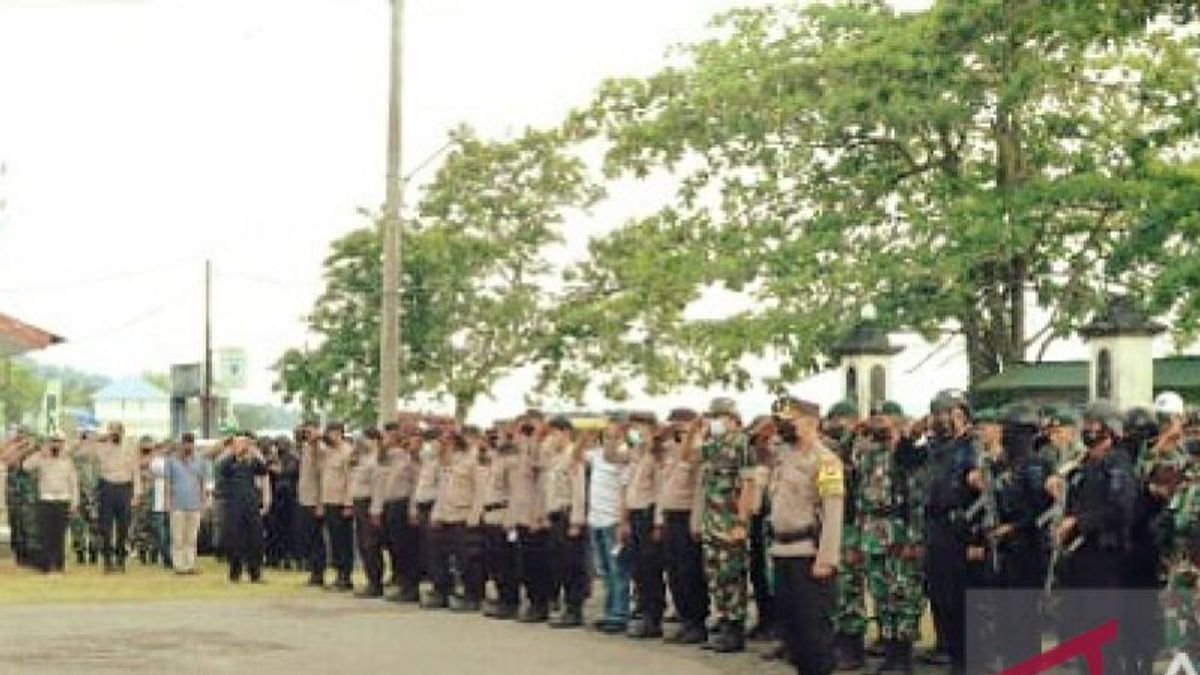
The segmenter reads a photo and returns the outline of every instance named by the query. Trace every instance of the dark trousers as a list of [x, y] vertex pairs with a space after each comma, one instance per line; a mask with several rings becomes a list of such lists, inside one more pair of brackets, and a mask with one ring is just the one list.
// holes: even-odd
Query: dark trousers
[[519, 581], [517, 576], [518, 552], [516, 544], [508, 540], [508, 532], [500, 525], [489, 525], [484, 527], [484, 571], [485, 581], [490, 580], [495, 585], [498, 603], [507, 607], [516, 607], [519, 602]]
[[691, 512], [667, 511], [664, 515], [664, 556], [671, 595], [680, 619], [685, 625], [700, 628], [704, 628], [708, 613], [708, 591], [704, 571], [703, 555], [700, 543], [692, 537], [690, 525]]
[[155, 540], [155, 545], [161, 560], [164, 567], [168, 568], [172, 568], [170, 525], [168, 512], [152, 512], [150, 515], [150, 521]]
[[418, 502], [416, 510], [417, 516], [417, 525], [419, 529], [418, 538], [418, 550], [417, 557], [419, 564], [420, 579], [433, 582], [434, 558], [435, 548], [434, 544], [437, 536], [431, 527], [431, 516], [434, 503], [430, 502]]
[[550, 534], [548, 530], [533, 530], [523, 526], [518, 528], [519, 566], [519, 575], [527, 597], [531, 605], [538, 607], [546, 607], [550, 599], [550, 573], [551, 563]]
[[98, 486], [98, 493], [100, 501], [99, 521], [103, 545], [103, 554], [105, 561], [111, 563], [114, 558], [122, 562], [128, 554], [126, 545], [131, 517], [132, 483], [111, 483], [100, 479]]
[[227, 499], [223, 525], [223, 544], [229, 567], [229, 575], [231, 579], [239, 579], [244, 568], [248, 571], [251, 579], [260, 579], [263, 555], [263, 522], [256, 504], [241, 504]]
[[830, 675], [836, 664], [832, 616], [836, 603], [836, 575], [823, 580], [812, 578], [813, 557], [774, 557], [776, 580], [775, 619], [787, 649], [800, 675]]
[[64, 554], [68, 507], [68, 503], [63, 501], [39, 501], [36, 506], [36, 513], [40, 537], [42, 538], [41, 567], [42, 571], [46, 572], [63, 570], [65, 565]]
[[[552, 568], [556, 571], [555, 580], [559, 585], [567, 608], [578, 609], [582, 607], [587, 593], [588, 577], [586, 567], [587, 562], [586, 529], [581, 527], [578, 536], [570, 536], [570, 526], [566, 511], [550, 515], [552, 551]], [[552, 588], [551, 598], [555, 600], [558, 596], [558, 589]]]
[[297, 518], [297, 527], [300, 553], [307, 562], [308, 569], [313, 577], [320, 578], [323, 574], [326, 564], [326, 544], [324, 540], [322, 522], [320, 515], [320, 507], [302, 506], [298, 509]]
[[434, 592], [449, 597], [454, 589], [451, 560], [461, 576], [464, 599], [470, 602], [478, 602], [482, 599], [483, 589], [483, 577], [481, 535], [481, 529], [467, 527], [461, 523], [443, 523], [436, 531], [437, 562], [434, 568]]
[[290, 563], [301, 556], [296, 555], [297, 546], [294, 540], [297, 530], [295, 526], [297, 505], [293, 493], [274, 495], [265, 525], [266, 535], [266, 555], [268, 560], [274, 564], [286, 562]]
[[630, 536], [629, 545], [632, 550], [633, 562], [633, 576], [637, 599], [637, 608], [634, 614], [639, 614], [646, 622], [657, 623], [661, 621], [664, 609], [665, 599], [664, 569], [661, 543], [653, 540], [653, 507], [629, 512]]
[[359, 556], [362, 563], [365, 575], [370, 588], [381, 588], [383, 567], [382, 552], [382, 528], [372, 524], [369, 512], [370, 499], [355, 499], [354, 504], [354, 521], [355, 539]]
[[354, 535], [352, 518], [343, 514], [343, 505], [324, 504], [324, 523], [329, 542], [330, 556], [339, 580], [349, 581], [353, 570], [354, 554]]
[[405, 499], [385, 503], [384, 513], [384, 537], [391, 562], [392, 579], [407, 591], [417, 590], [419, 584], [420, 563], [418, 546], [419, 530], [409, 517], [410, 501]]
[[931, 525], [928, 531], [928, 543], [925, 561], [925, 572], [928, 585], [928, 594], [937, 635], [952, 663], [961, 670], [965, 665], [966, 656], [965, 647], [965, 601], [967, 566], [965, 546], [947, 526]]
[[[1094, 628], [1107, 618], [1125, 619], [1128, 609], [1123, 603], [1121, 594], [1115, 593], [1122, 585], [1122, 565], [1124, 557], [1123, 552], [1085, 545], [1065, 558], [1063, 569], [1063, 592], [1061, 612], [1058, 628], [1060, 642], [1067, 640]], [[1121, 664], [1113, 668], [1114, 672], [1121, 672], [1125, 655], [1121, 653], [1123, 639], [1119, 637], [1117, 641], [1107, 643], [1103, 649], [1106, 664], [1111, 663]], [[1121, 623], [1120, 633], [1138, 628]]]
[[[767, 552], [766, 539], [767, 517], [765, 513], [761, 513], [752, 517], [748, 534], [749, 540], [749, 578], [751, 583], [758, 616], [758, 623], [765, 625], [771, 624], [774, 618], [772, 589], [768, 579], [767, 566]], [[676, 596], [673, 590], [672, 597]]]

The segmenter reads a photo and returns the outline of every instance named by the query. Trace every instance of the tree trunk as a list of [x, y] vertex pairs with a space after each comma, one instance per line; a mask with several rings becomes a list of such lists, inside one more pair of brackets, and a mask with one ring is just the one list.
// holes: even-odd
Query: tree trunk
[[470, 411], [473, 406], [474, 397], [466, 394], [455, 394], [455, 399], [454, 415], [456, 422], [460, 425], [464, 424]]

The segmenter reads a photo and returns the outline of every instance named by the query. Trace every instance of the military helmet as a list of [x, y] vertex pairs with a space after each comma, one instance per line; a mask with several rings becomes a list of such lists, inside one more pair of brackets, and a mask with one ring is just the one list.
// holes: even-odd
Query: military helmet
[[956, 408], [960, 409], [968, 418], [972, 416], [972, 408], [966, 393], [960, 390], [952, 389], [941, 391], [935, 396], [930, 405], [930, 412], [935, 414]]
[[981, 425], [989, 424], [992, 425], [997, 425], [1002, 423], [1002, 412], [994, 408], [981, 408], [974, 413], [973, 420], [976, 424]]
[[1115, 435], [1123, 435], [1124, 427], [1120, 413], [1112, 403], [1107, 400], [1102, 399], [1089, 404], [1082, 415], [1084, 421], [1090, 420], [1099, 422]]
[[737, 405], [733, 399], [726, 397], [717, 397], [711, 401], [708, 410], [708, 414], [714, 416], [723, 415], [738, 416]]
[[1025, 427], [1036, 428], [1040, 426], [1040, 417], [1037, 411], [1031, 405], [1024, 403], [1016, 403], [1008, 408], [1004, 413], [1002, 421], [1006, 426], [1015, 427]]
[[855, 402], [848, 399], [844, 399], [834, 404], [827, 413], [827, 417], [831, 418], [836, 417], [856, 417], [858, 414], [858, 407]]
[[1050, 425], [1059, 427], [1068, 426], [1077, 426], [1079, 422], [1079, 418], [1075, 411], [1068, 407], [1063, 406], [1061, 407], [1056, 407], [1046, 416], [1049, 420]]

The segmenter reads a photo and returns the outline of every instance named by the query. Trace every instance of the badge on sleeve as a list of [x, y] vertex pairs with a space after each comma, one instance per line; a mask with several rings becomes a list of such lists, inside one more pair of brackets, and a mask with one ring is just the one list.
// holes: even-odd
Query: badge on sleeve
[[817, 491], [820, 498], [837, 497], [843, 497], [845, 492], [845, 486], [842, 466], [838, 460], [831, 458], [821, 462], [817, 475]]

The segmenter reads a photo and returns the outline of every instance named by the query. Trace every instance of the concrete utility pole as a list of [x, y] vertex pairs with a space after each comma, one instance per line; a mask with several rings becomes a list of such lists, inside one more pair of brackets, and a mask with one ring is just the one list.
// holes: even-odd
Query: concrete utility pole
[[213, 427], [212, 385], [213, 377], [212, 340], [211, 305], [211, 283], [212, 271], [211, 260], [206, 260], [205, 269], [205, 345], [204, 374], [202, 394], [202, 431], [205, 439], [213, 438]]
[[392, 14], [390, 58], [390, 86], [387, 155], [387, 181], [383, 220], [383, 265], [380, 352], [380, 382], [378, 420], [380, 426], [393, 419], [399, 393], [398, 379], [399, 375], [401, 310], [401, 239], [403, 188], [401, 173], [402, 142], [402, 66], [403, 0], [392, 0]]

